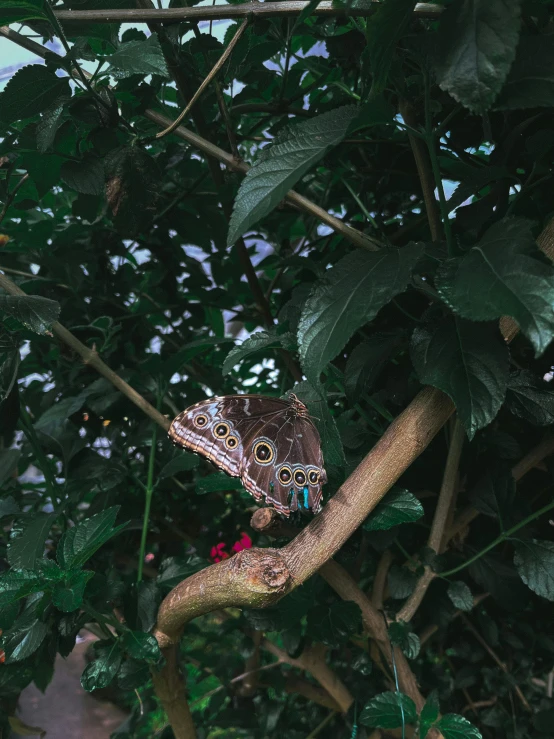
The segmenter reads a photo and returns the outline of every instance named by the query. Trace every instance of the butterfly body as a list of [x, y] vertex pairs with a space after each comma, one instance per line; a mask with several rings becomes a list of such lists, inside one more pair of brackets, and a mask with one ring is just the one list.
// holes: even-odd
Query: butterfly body
[[326, 481], [319, 435], [309, 416], [307, 408], [291, 393], [287, 400], [259, 395], [230, 395], [202, 401], [185, 410], [174, 419], [169, 430], [169, 436], [175, 444], [204, 456], [229, 475], [240, 478], [244, 486], [258, 502], [262, 500], [287, 516], [294, 510], [311, 510], [316, 514], [321, 508], [322, 486]]

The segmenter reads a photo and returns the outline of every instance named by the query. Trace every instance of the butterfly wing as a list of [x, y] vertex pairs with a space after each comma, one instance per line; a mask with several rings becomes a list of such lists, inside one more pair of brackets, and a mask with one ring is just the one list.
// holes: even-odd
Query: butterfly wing
[[[279, 399], [268, 398], [260, 395], [232, 395], [204, 400], [188, 408], [176, 417], [169, 428], [168, 435], [175, 444], [205, 457], [231, 476], [237, 477], [241, 476], [241, 464], [243, 456], [243, 439], [253, 430], [263, 424], [262, 418], [269, 418], [285, 411], [288, 406], [287, 402]], [[258, 501], [261, 496], [250, 491]]]
[[202, 401], [179, 414], [172, 423], [168, 433], [174, 443], [205, 457], [231, 476], [240, 477], [245, 488], [259, 502], [262, 498], [286, 516], [300, 508], [317, 513], [321, 509], [322, 486], [326, 481], [319, 435], [310, 419], [298, 413], [290, 401], [258, 395], [231, 395]]
[[243, 439], [243, 464], [241, 478], [246, 489], [258, 499], [263, 495], [267, 504], [271, 505], [286, 516], [299, 509], [312, 510], [315, 514], [321, 509], [322, 487], [327, 480], [321, 450], [319, 433], [309, 418], [297, 415], [289, 408], [286, 413], [275, 416], [259, 427], [253, 428], [251, 433]]

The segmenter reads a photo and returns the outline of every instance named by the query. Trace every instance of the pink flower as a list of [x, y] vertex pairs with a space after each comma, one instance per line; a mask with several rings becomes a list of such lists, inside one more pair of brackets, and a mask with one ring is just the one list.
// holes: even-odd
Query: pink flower
[[[219, 562], [230, 557], [229, 553], [225, 549], [226, 545], [225, 542], [221, 542], [211, 548], [210, 553], [210, 559], [214, 562]], [[231, 549], [232, 553], [237, 553], [241, 551], [252, 547], [252, 540], [245, 532], [241, 532], [241, 539], [234, 544]]]
[[252, 541], [250, 537], [245, 532], [241, 532], [241, 539], [234, 544], [232, 548], [232, 552], [239, 552], [245, 549], [252, 548]]
[[224, 559], [229, 558], [229, 554], [225, 550], [226, 543], [220, 542], [215, 546], [211, 548], [210, 554], [210, 558], [215, 562], [219, 562]]

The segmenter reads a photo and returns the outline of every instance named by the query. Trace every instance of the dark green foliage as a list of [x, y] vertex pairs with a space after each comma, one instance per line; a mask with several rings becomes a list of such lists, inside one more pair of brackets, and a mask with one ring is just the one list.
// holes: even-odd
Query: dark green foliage
[[309, 380], [317, 384], [321, 373], [329, 361], [333, 360], [342, 349], [355, 331], [370, 321], [382, 307], [398, 294], [405, 290], [412, 270], [420, 254], [420, 246], [410, 245], [401, 250], [384, 250], [378, 253], [367, 253], [359, 249], [340, 260], [315, 289], [305, 304], [298, 328], [298, 340], [303, 368]]
[[397, 489], [389, 492], [372, 513], [363, 525], [363, 528], [367, 531], [371, 531], [389, 529], [399, 524], [415, 521], [423, 515], [424, 511], [422, 505], [413, 494], [406, 490]]
[[505, 397], [509, 365], [509, 353], [497, 326], [492, 323], [474, 323], [452, 315], [441, 317], [436, 321], [434, 314], [427, 316], [424, 324], [416, 329], [412, 337], [411, 353], [414, 367], [421, 382], [437, 387], [450, 396], [454, 402], [470, 440], [477, 430], [489, 424], [497, 414]]
[[408, 696], [401, 693], [385, 692], [376, 696], [365, 705], [360, 716], [360, 723], [368, 726], [382, 728], [396, 728], [402, 726], [402, 724], [410, 724], [414, 722], [417, 716], [415, 704]]
[[[183, 110], [240, 27], [240, 22], [203, 23], [197, 36], [190, 20], [139, 29], [114, 23], [63, 21], [69, 53], [49, 10], [139, 9], [133, 0], [0, 1], [0, 22], [40, 43], [53, 37], [57, 47], [14, 72], [0, 91], [0, 273], [18, 285], [23, 295], [0, 288], [0, 648], [0, 733], [5, 734], [19, 693], [32, 681], [42, 690], [50, 683], [57, 653], [66, 658], [87, 623], [100, 635], [81, 680], [85, 690], [112, 690], [131, 713], [115, 735], [127, 739], [171, 735], [150, 675], [165, 664], [153, 632], [162, 601], [188, 577], [198, 584], [217, 560], [220, 573], [245, 546], [282, 549], [311, 519], [292, 515], [277, 539], [252, 529], [253, 500], [240, 483], [193, 454], [176, 448], [121, 388], [123, 382], [167, 419], [209, 396], [248, 392], [283, 397], [292, 391], [306, 404], [320, 433], [328, 480], [322, 496], [336, 518], [359, 526], [332, 556], [346, 572], [339, 594], [317, 570], [330, 545], [316, 522], [299, 557], [315, 563], [313, 576], [269, 608], [241, 608], [232, 583], [225, 590], [225, 608], [207, 591], [202, 616], [186, 625], [178, 657], [199, 738], [268, 739], [349, 739], [370, 736], [374, 728], [424, 739], [439, 730], [445, 739], [530, 739], [552, 735], [552, 710], [541, 684], [552, 665], [553, 556], [550, 436], [554, 422], [554, 278], [547, 227], [554, 209], [554, 47], [552, 3], [512, 0], [451, 0], [434, 9], [406, 0], [385, 0], [369, 15], [358, 15], [370, 0], [341, 0], [321, 15], [316, 0], [294, 15], [272, 16], [253, 7], [247, 28], [227, 62], [172, 135], [155, 136]], [[427, 385], [449, 395], [467, 432], [445, 526], [458, 532], [434, 551], [429, 542], [453, 430], [448, 423], [430, 440], [424, 399], [441, 395]], [[324, 654], [326, 675], [357, 703], [326, 720], [332, 700], [306, 665], [305, 658]], [[385, 446], [409, 455], [430, 443], [400, 478], [378, 456]], [[365, 595], [386, 615], [382, 643], [371, 638]], [[389, 664], [391, 644], [399, 667], [413, 672], [397, 689]], [[498, 325], [507, 315], [521, 330], [508, 346]], [[364, 511], [348, 505], [353, 486], [369, 495]], [[376, 453], [334, 500], [337, 491], [374, 448]], [[418, 608], [422, 575], [436, 573]], [[146, 488], [153, 493], [141, 547]], [[507, 675], [483, 647], [477, 632], [507, 668]], [[231, 564], [245, 568], [254, 557], [242, 555]], [[379, 484], [391, 487], [379, 501], [373, 494]], [[182, 607], [187, 591], [182, 587], [173, 596]], [[75, 337], [70, 346], [58, 320]], [[76, 64], [93, 74], [83, 81]], [[524, 710], [516, 686], [532, 709]]]
[[519, 36], [521, 0], [454, 0], [441, 18], [436, 66], [437, 78], [440, 86], [473, 112], [482, 113], [489, 109], [501, 90], [515, 56]]

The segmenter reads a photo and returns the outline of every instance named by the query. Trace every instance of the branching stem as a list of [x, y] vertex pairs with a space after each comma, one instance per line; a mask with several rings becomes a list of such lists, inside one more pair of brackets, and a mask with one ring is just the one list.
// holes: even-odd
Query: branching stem
[[229, 58], [234, 48], [245, 31], [249, 21], [246, 18], [241, 25], [233, 38], [217, 62], [204, 80], [179, 116], [166, 128], [155, 135], [154, 139], [160, 139], [169, 134], [175, 131], [208, 86], [216, 76]]
[[157, 434], [157, 425], [153, 425], [147, 477], [147, 482], [145, 492], [145, 506], [144, 511], [142, 532], [140, 545], [137, 572], [137, 582], [141, 582], [143, 573], [143, 569], [147, 537], [148, 533], [150, 512], [152, 497], [154, 486], [154, 468], [156, 452]]
[[541, 516], [554, 508], [554, 501], [543, 507], [501, 534], [486, 547], [475, 555], [460, 565], [449, 570], [439, 573], [439, 577], [447, 578], [455, 574], [464, 569], [479, 559], [499, 544], [507, 540], [516, 532]]

